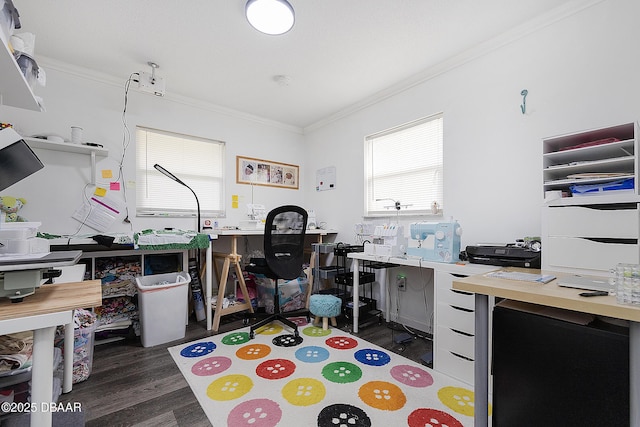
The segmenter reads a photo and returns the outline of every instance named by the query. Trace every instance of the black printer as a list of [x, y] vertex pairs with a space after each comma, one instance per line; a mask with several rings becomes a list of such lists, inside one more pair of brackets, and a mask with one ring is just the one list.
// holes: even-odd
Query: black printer
[[503, 246], [482, 245], [474, 246], [467, 246], [465, 250], [468, 261], [472, 263], [502, 266], [533, 268], [539, 269], [541, 266], [541, 252], [538, 246], [534, 246], [534, 248], [508, 244]]

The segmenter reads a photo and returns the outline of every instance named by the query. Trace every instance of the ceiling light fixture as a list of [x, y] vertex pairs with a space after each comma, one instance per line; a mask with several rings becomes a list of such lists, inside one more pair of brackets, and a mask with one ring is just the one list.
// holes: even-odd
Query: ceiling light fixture
[[271, 35], [280, 35], [286, 33], [293, 27], [295, 20], [295, 15], [294, 10], [290, 3], [286, 0], [248, 0], [245, 7], [245, 14], [248, 21], [255, 29], [263, 33]]

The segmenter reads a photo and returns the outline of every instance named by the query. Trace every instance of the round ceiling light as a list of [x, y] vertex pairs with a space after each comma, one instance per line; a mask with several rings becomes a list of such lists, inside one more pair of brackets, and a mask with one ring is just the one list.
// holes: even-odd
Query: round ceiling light
[[295, 14], [293, 8], [287, 0], [248, 0], [246, 4], [245, 11], [246, 17], [249, 23], [257, 30], [263, 33], [271, 35], [278, 35], [286, 33], [293, 27], [295, 19]]

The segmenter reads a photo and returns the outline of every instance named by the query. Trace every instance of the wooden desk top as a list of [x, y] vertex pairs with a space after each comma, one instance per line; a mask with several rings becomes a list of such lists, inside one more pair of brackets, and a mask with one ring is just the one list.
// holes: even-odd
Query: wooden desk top
[[[246, 236], [257, 235], [261, 236], [264, 235], [264, 229], [213, 229], [208, 231], [211, 236]], [[337, 234], [337, 230], [327, 229], [309, 229], [305, 230], [305, 235], [322, 235]]]
[[[545, 284], [523, 281], [486, 277], [484, 273], [454, 280], [453, 289], [542, 305], [615, 318], [640, 322], [640, 306], [617, 304], [615, 296], [582, 297], [578, 295], [585, 290], [582, 290], [557, 286], [557, 279]], [[558, 272], [529, 269], [505, 268], [505, 270], [516, 271], [538, 274], [538, 273], [549, 274], [559, 277], [567, 274]]]
[[87, 308], [100, 306], [102, 303], [102, 293], [100, 280], [91, 280], [89, 281], [44, 285], [36, 289], [35, 294], [25, 297], [23, 301], [19, 303], [13, 303], [7, 298], [0, 298], [0, 321], [36, 315], [55, 313], [80, 308]]

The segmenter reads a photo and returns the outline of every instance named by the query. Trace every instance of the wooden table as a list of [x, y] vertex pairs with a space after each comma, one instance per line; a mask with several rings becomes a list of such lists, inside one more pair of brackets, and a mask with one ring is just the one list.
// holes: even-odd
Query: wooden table
[[[102, 302], [101, 280], [44, 285], [36, 289], [35, 294], [27, 297], [20, 303], [12, 303], [6, 298], [0, 299], [0, 335], [33, 330], [32, 375], [32, 385], [31, 400], [33, 407], [31, 414], [31, 427], [51, 426], [52, 418], [52, 413], [47, 410], [47, 404], [51, 403], [53, 380], [53, 354], [55, 330], [57, 325], [67, 325], [73, 323], [73, 310], [79, 308], [87, 308], [100, 306]], [[73, 346], [65, 345], [65, 361], [72, 360]], [[69, 346], [72, 354], [67, 352]]]
[[[249, 236], [264, 236], [264, 230], [216, 229], [211, 231], [210, 235], [211, 239], [217, 239], [221, 236], [231, 236], [231, 249], [229, 253], [212, 253], [209, 249], [206, 255], [206, 264], [207, 262], [206, 275], [205, 307], [207, 322], [207, 330], [218, 330], [221, 316], [245, 310], [253, 311], [241, 268], [240, 262], [242, 257], [237, 251], [237, 241], [238, 237]], [[241, 291], [244, 297], [244, 303], [232, 305], [226, 308], [222, 308], [222, 302], [224, 299], [229, 272], [232, 267], [235, 269]], [[222, 271], [218, 279], [218, 295], [216, 303], [216, 307], [213, 318], [211, 317], [212, 303], [212, 265], [215, 269], [214, 258], [224, 259]], [[322, 243], [322, 237], [331, 234], [337, 234], [335, 230], [314, 229], [305, 231], [305, 235], [316, 235], [318, 238], [318, 243]]]
[[[630, 349], [630, 426], [640, 426], [640, 306], [618, 304], [614, 296], [591, 297], [587, 298], [579, 296], [582, 290], [561, 287], [557, 285], [557, 280], [545, 284], [488, 277], [484, 274], [480, 274], [453, 281], [453, 289], [475, 293], [476, 332], [475, 337], [475, 402], [474, 425], [480, 427], [488, 425], [488, 351], [489, 333], [488, 329], [489, 313], [488, 297], [492, 296], [558, 308], [621, 319], [630, 321], [629, 341]], [[550, 274], [559, 277], [567, 274], [558, 272], [510, 268], [506, 270]]]

